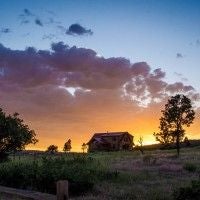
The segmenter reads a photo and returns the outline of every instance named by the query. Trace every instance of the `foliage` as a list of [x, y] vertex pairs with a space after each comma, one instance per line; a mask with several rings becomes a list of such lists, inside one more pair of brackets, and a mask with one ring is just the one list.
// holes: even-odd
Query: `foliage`
[[83, 143], [81, 147], [81, 148], [83, 152], [84, 154], [87, 149], [87, 144], [85, 143]]
[[191, 182], [191, 186], [185, 187], [181, 187], [176, 191], [174, 193], [174, 200], [199, 200], [200, 196], [200, 180], [196, 180], [198, 181], [193, 181]]
[[[65, 157], [43, 157], [41, 160], [24, 162], [8, 162], [0, 165], [0, 185], [8, 186], [18, 188], [24, 189], [28, 189], [55, 194], [56, 192], [56, 181], [61, 180], [69, 180], [69, 189], [70, 195], [79, 195], [92, 189], [94, 184], [95, 183], [101, 180], [108, 180], [114, 178], [114, 173], [109, 171], [105, 168], [100, 165], [101, 164], [94, 159], [92, 159], [85, 157], [79, 156], [75, 156], [70, 159], [65, 159]], [[110, 174], [113, 174], [111, 177]]]
[[159, 129], [161, 130], [157, 133], [154, 132], [153, 136], [154, 135], [156, 139], [156, 141], [157, 141], [161, 143], [162, 144], [166, 145], [166, 146], [171, 143], [174, 142], [174, 139], [172, 135], [170, 134], [169, 133], [169, 126], [165, 118], [163, 117], [161, 117], [160, 120], [160, 124]]
[[46, 152], [53, 153], [59, 152], [58, 151], [58, 146], [54, 145], [50, 145], [47, 149]]
[[173, 96], [169, 99], [167, 104], [165, 106], [165, 110], [161, 111], [163, 115], [160, 119], [160, 132], [156, 133], [154, 133], [154, 137], [155, 135], [157, 141], [161, 143], [168, 143], [176, 141], [176, 146], [178, 155], [179, 155], [180, 143], [183, 139], [185, 133], [184, 126], [188, 127], [192, 124], [195, 117], [195, 113], [193, 109], [192, 110], [191, 100], [187, 97], [184, 95], [176, 94], [178, 95]]
[[191, 163], [186, 163], [183, 167], [184, 169], [190, 172], [195, 172], [197, 170], [197, 166], [195, 164]]
[[183, 142], [184, 142], [186, 146], [190, 146], [191, 145], [189, 140], [188, 137], [185, 137]]
[[[0, 151], [3, 156], [4, 153], [4, 156], [6, 152], [21, 150], [25, 149], [25, 146], [32, 143], [33, 144], [35, 144], [38, 140], [36, 139], [36, 135], [34, 131], [29, 129], [28, 125], [24, 124], [24, 121], [20, 118], [18, 113], [14, 113], [13, 115], [6, 115], [0, 107]], [[0, 159], [1, 161], [1, 157]]]
[[66, 152], [70, 152], [71, 148], [72, 148], [71, 143], [71, 139], [70, 139], [64, 144], [63, 151]]

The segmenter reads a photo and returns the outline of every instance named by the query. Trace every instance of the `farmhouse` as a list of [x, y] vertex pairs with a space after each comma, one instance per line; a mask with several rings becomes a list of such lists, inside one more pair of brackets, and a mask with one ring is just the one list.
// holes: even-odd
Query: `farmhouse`
[[130, 133], [126, 132], [107, 132], [105, 133], [95, 133], [88, 143], [87, 144], [89, 148], [88, 149], [89, 152], [100, 151], [109, 151], [128, 150], [132, 150], [133, 146], [133, 137]]

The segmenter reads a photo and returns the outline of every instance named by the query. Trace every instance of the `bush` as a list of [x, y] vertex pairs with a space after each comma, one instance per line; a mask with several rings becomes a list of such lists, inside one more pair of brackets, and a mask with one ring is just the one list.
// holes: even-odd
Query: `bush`
[[3, 162], [8, 161], [8, 153], [4, 152], [5, 151], [0, 151], [0, 163]]
[[100, 165], [100, 163], [95, 160], [88, 159], [87, 157], [83, 157], [77, 156], [72, 159], [68, 159], [68, 160], [63, 157], [57, 158], [51, 158], [43, 157], [40, 161], [16, 162], [7, 162], [0, 165], [0, 185], [24, 189], [35, 190], [43, 192], [55, 194], [56, 192], [56, 182], [59, 180], [69, 180], [69, 191], [70, 195], [79, 195], [84, 193], [92, 189], [95, 183], [101, 180], [116, 178], [116, 172], [111, 172], [106, 169]]
[[191, 182], [191, 186], [186, 187], [182, 187], [178, 189], [178, 190], [174, 192], [174, 200], [199, 200], [200, 198], [200, 180], [196, 181], [193, 181]]
[[184, 169], [190, 172], [195, 172], [197, 170], [197, 166], [195, 164], [191, 163], [186, 163], [183, 167]]

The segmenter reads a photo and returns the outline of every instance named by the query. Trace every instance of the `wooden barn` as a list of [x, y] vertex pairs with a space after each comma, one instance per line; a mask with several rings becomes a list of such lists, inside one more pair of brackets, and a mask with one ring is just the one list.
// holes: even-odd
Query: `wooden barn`
[[88, 143], [87, 142], [89, 152], [100, 151], [111, 151], [128, 150], [132, 150], [133, 146], [133, 137], [130, 133], [126, 132], [107, 132], [105, 133], [95, 133]]

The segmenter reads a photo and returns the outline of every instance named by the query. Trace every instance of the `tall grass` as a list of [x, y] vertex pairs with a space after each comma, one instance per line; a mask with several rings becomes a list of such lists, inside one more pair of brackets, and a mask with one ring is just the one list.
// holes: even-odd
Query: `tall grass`
[[72, 195], [77, 194], [81, 194], [90, 190], [93, 188], [94, 184], [102, 180], [107, 180], [116, 177], [116, 173], [108, 170], [103, 166], [95, 159], [90, 158], [81, 156], [77, 156], [67, 159], [63, 156], [61, 157], [44, 157], [38, 160], [16, 161], [12, 161], [4, 163], [0, 165], [0, 184], [6, 186], [24, 189], [28, 189], [55, 194], [56, 192], [56, 181], [65, 179], [69, 181], [69, 190]]

